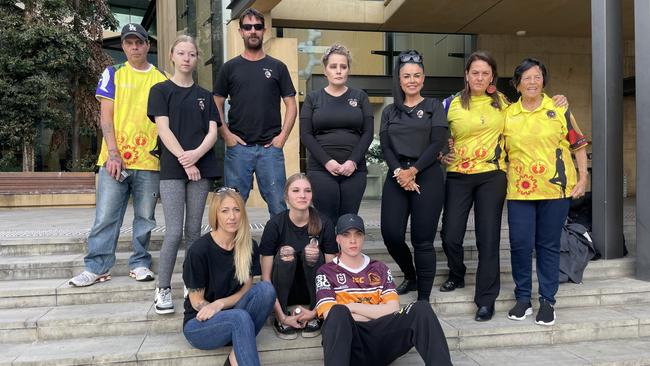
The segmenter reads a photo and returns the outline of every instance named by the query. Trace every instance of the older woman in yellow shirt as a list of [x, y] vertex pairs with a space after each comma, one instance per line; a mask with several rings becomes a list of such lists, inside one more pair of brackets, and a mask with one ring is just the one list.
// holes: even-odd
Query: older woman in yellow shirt
[[[528, 58], [515, 68], [512, 83], [521, 95], [520, 99], [507, 109], [504, 128], [505, 148], [509, 158], [507, 196], [512, 268], [515, 285], [516, 305], [507, 313], [511, 320], [522, 320], [532, 313], [531, 297], [532, 277], [532, 253], [535, 248], [539, 289], [539, 308], [535, 322], [541, 325], [553, 325], [555, 321], [554, 303], [559, 284], [559, 260], [561, 231], [567, 216], [571, 198], [583, 197], [587, 183], [587, 159], [584, 147], [588, 144], [570, 111], [565, 107], [555, 107], [551, 99], [543, 91], [548, 79], [546, 67], [540, 60]], [[577, 173], [573, 163], [572, 152], [575, 156], [578, 167]]]

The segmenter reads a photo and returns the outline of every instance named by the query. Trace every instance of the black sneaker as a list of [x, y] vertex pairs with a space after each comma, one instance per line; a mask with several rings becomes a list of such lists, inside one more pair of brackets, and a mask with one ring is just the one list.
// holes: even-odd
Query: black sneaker
[[555, 323], [555, 314], [554, 309], [552, 304], [545, 300], [540, 300], [540, 307], [536, 316], [535, 323], [539, 325], [550, 326]]
[[279, 338], [286, 340], [291, 340], [296, 339], [298, 335], [296, 329], [290, 326], [281, 323], [276, 319], [273, 324], [273, 327], [276, 334]]
[[305, 338], [309, 338], [316, 337], [321, 334], [321, 326], [322, 324], [320, 320], [315, 318], [315, 319], [310, 320], [303, 329], [302, 332], [302, 337]]
[[398, 295], [402, 295], [408, 293], [408, 292], [417, 290], [417, 284], [416, 280], [404, 279], [402, 283], [401, 284], [397, 286], [396, 291]]
[[512, 320], [516, 320], [520, 321], [525, 319], [527, 315], [532, 315], [533, 312], [531, 302], [524, 303], [517, 301], [516, 305], [508, 312], [508, 318]]

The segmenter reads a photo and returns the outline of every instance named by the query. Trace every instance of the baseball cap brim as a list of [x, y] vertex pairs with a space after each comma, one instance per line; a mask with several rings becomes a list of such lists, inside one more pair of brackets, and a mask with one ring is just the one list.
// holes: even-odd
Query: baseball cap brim
[[121, 35], [121, 40], [123, 40], [130, 35], [133, 35], [139, 38], [140, 40], [145, 41], [147, 40], [147, 37], [146, 37], [140, 33], [135, 31], [130, 31], [132, 32], [128, 32]]

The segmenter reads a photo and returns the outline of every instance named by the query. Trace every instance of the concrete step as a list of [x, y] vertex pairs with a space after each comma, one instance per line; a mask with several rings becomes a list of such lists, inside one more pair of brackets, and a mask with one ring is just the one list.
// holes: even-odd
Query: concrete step
[[[87, 253], [87, 234], [83, 235], [75, 235], [61, 236], [54, 233], [50, 235], [38, 236], [8, 236], [0, 237], [0, 256], [28, 256], [62, 254]], [[150, 250], [155, 251], [160, 250], [164, 236], [164, 227], [158, 227], [152, 232], [150, 244]], [[121, 234], [118, 240], [117, 251], [131, 251], [131, 234], [129, 230]], [[374, 225], [366, 229], [366, 241], [383, 241], [378, 224]], [[475, 242], [476, 237], [473, 227], [468, 227], [465, 237], [466, 242]], [[502, 227], [501, 240], [502, 244], [508, 244], [508, 232], [507, 227]], [[252, 231], [254, 239], [259, 240], [263, 232], [258, 228]], [[436, 233], [436, 242], [440, 243], [440, 233]], [[410, 229], [407, 229], [407, 240], [410, 236]], [[204, 227], [203, 233], [207, 233], [208, 229]], [[255, 226], [263, 227], [260, 224]]]
[[[618, 340], [625, 350], [631, 350], [626, 345], [645, 346], [627, 354], [632, 360], [642, 354], [644, 358], [649, 357], [646, 337], [650, 337], [650, 310], [646, 304], [613, 307], [584, 307], [557, 310], [557, 324], [549, 327], [537, 326], [530, 317], [520, 322], [509, 320], [500, 312], [489, 322], [480, 323], [466, 316], [452, 315], [439, 317], [451, 351], [454, 352], [454, 360], [474, 360], [487, 351], [513, 355], [513, 347], [527, 347], [538, 345], [564, 347], [577, 342], [597, 342], [607, 340]], [[172, 364], [184, 365], [220, 364], [229, 351], [229, 346], [212, 351], [202, 351], [191, 348], [179, 331], [169, 332], [141, 332], [136, 334], [90, 337], [80, 337], [49, 341], [5, 343], [0, 360], [0, 365], [35, 365], [92, 364], [98, 363], [151, 365]], [[315, 361], [322, 359], [322, 351], [319, 337], [308, 339], [300, 338], [294, 341], [282, 341], [274, 335], [271, 327], [266, 325], [257, 339], [258, 349], [264, 364]], [[552, 356], [548, 360], [556, 364], [566, 365], [551, 354], [543, 352], [542, 356]], [[102, 324], [89, 324], [85, 328], [102, 328]], [[592, 357], [604, 354], [604, 349], [600, 348]], [[522, 359], [516, 358], [517, 365], [524, 364]], [[531, 362], [540, 358], [529, 358]], [[177, 323], [179, 319], [169, 320]], [[524, 353], [530, 353], [529, 347]]]
[[[78, 304], [110, 303], [151, 300], [155, 285], [155, 281], [145, 282], [138, 282], [128, 277], [128, 272], [124, 257], [121, 264], [116, 265], [113, 270], [113, 280], [83, 288], [76, 288], [68, 286], [68, 281], [72, 274], [64, 277], [23, 280], [0, 281], [0, 308], [29, 307]], [[583, 278], [585, 282], [598, 279], [617, 279], [623, 277], [630, 277], [634, 275], [635, 258], [620, 258], [622, 259], [592, 261], [586, 269]], [[512, 283], [511, 268], [509, 261], [501, 261], [501, 279], [502, 287]], [[438, 261], [434, 289], [446, 280], [448, 272], [446, 264]], [[466, 282], [467, 286], [475, 283], [477, 261], [466, 261], [467, 269]], [[180, 291], [183, 287], [180, 267], [182, 262], [178, 260], [176, 266], [176, 271], [172, 278], [172, 288], [176, 291]], [[387, 262], [397, 283], [401, 282], [403, 275], [394, 262]], [[533, 273], [533, 280], [536, 281], [536, 275]], [[78, 270], [82, 270], [81, 261]]]
[[[0, 256], [0, 280], [16, 280], [63, 277], [71, 277], [84, 270], [84, 253], [69, 252], [71, 253], [27, 256]], [[392, 261], [383, 242], [377, 241], [369, 241], [364, 244], [364, 252], [373, 258], [387, 262]], [[127, 251], [116, 252], [117, 261], [111, 272], [117, 275], [128, 275], [128, 259], [131, 253]], [[465, 260], [478, 260], [478, 251], [473, 241], [464, 242]], [[438, 261], [446, 263], [446, 256], [439, 241], [434, 244]], [[509, 243], [505, 242], [500, 247], [500, 257], [506, 261], [510, 259]], [[181, 271], [185, 250], [179, 250], [175, 271]], [[159, 251], [151, 251], [154, 271], [158, 268]]]
[[[451, 351], [452, 362], [456, 366], [501, 366], [544, 365], [581, 366], [589, 365], [610, 366], [650, 365], [650, 338], [644, 337], [636, 339], [616, 340], [608, 340], [535, 346], [492, 348], [457, 351]], [[392, 363], [391, 366], [420, 366], [425, 364], [416, 351], [412, 350]], [[302, 362], [285, 362], [266, 364], [270, 366], [322, 366], [322, 360]]]

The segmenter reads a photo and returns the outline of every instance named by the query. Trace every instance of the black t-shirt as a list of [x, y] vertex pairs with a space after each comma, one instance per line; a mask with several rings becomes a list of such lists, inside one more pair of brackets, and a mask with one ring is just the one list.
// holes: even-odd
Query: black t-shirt
[[[204, 289], [204, 300], [211, 302], [232, 295], [244, 286], [238, 282], [235, 276], [234, 257], [234, 251], [228, 251], [222, 248], [213, 240], [212, 235], [208, 233], [194, 242], [187, 251], [183, 267], [183, 279], [186, 289]], [[259, 251], [257, 243], [253, 240], [253, 252], [250, 272], [251, 276], [260, 275]], [[196, 317], [197, 312], [192, 306], [188, 296], [184, 301], [184, 323]]]
[[400, 166], [399, 160], [410, 160], [415, 161], [414, 166], [420, 171], [437, 162], [437, 156], [446, 143], [448, 125], [444, 108], [439, 100], [431, 98], [426, 98], [414, 107], [398, 106], [391, 104], [385, 107], [382, 113], [380, 132], [380, 140], [383, 155], [391, 171]]
[[[197, 148], [203, 141], [208, 132], [210, 121], [214, 121], [221, 127], [221, 122], [211, 93], [195, 84], [190, 87], [180, 87], [170, 80], [166, 80], [155, 85], [150, 89], [147, 114], [154, 124], [156, 116], [167, 116], [169, 120], [169, 127], [183, 149], [190, 150]], [[160, 179], [187, 179], [187, 174], [177, 158], [164, 145], [159, 138], [158, 144], [160, 151]], [[202, 178], [218, 178], [221, 171], [214, 151], [210, 150], [198, 160], [195, 166], [199, 169]]]
[[281, 130], [280, 98], [296, 95], [296, 92], [286, 65], [273, 57], [266, 55], [263, 59], [256, 61], [250, 61], [240, 56], [235, 57], [224, 64], [220, 70], [214, 88], [214, 94], [229, 99], [228, 125], [231, 132], [243, 139], [248, 144], [268, 144]]
[[[272, 217], [267, 223], [264, 229], [260, 244], [260, 254], [264, 256], [274, 256], [282, 245], [290, 245], [297, 253], [301, 253], [310, 240], [308, 232], [308, 224], [302, 227], [298, 227], [289, 219], [289, 209]], [[320, 234], [318, 238], [321, 251], [328, 254], [336, 254], [338, 251], [338, 246], [335, 239], [334, 228], [330, 220], [322, 215], [320, 215], [322, 226]]]
[[374, 120], [374, 114], [366, 93], [361, 90], [349, 88], [343, 95], [335, 97], [329, 94], [323, 89], [312, 91], [305, 97], [300, 116], [300, 129], [301, 141], [310, 152], [308, 170], [325, 170], [324, 166], [331, 158], [341, 164], [348, 160], [355, 161], [358, 171], [366, 171], [365, 154], [373, 138]]

